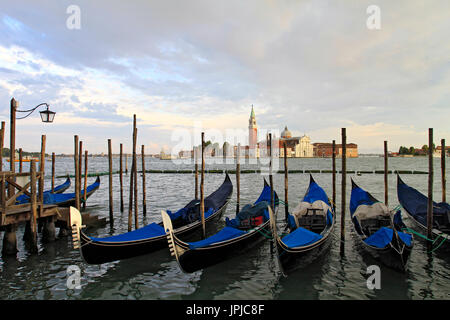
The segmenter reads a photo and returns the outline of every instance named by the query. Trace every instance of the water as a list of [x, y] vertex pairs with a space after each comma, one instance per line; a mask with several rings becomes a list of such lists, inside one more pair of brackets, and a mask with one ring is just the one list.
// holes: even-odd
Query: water
[[[369, 290], [366, 285], [368, 265], [377, 264], [374, 260], [362, 255], [357, 249], [357, 238], [353, 232], [349, 216], [350, 177], [380, 200], [384, 199], [383, 174], [364, 174], [360, 176], [349, 174], [347, 179], [346, 238], [344, 252], [340, 251], [340, 218], [339, 214], [330, 249], [317, 260], [286, 278], [281, 275], [268, 241], [246, 253], [212, 267], [190, 274], [184, 274], [167, 250], [126, 260], [107, 263], [100, 266], [87, 265], [80, 257], [79, 251], [73, 250], [70, 238], [60, 239], [53, 243], [42, 245], [39, 237], [39, 254], [29, 254], [22, 241], [23, 225], [19, 227], [17, 235], [19, 250], [17, 257], [0, 259], [0, 299], [217, 299], [441, 299], [450, 299], [450, 258], [437, 252], [428, 255], [425, 243], [416, 237], [415, 245], [411, 254], [407, 273], [402, 274], [381, 265], [381, 290]], [[160, 209], [174, 210], [183, 206], [194, 197], [194, 178], [192, 174], [147, 174], [147, 217], [145, 221], [140, 215], [139, 224], [160, 221]], [[124, 178], [124, 191], [125, 213], [119, 213], [119, 176], [114, 174], [114, 228], [110, 228], [109, 223], [104, 227], [86, 231], [89, 235], [99, 237], [127, 232], [129, 175]], [[109, 217], [108, 190], [108, 176], [102, 176], [100, 189], [88, 200], [88, 212], [102, 217]], [[263, 176], [259, 174], [241, 174], [241, 205], [255, 201], [263, 185]], [[289, 174], [289, 199], [291, 208], [296, 206], [306, 191], [309, 181], [309, 174]], [[413, 170], [428, 171], [428, 160], [424, 157], [410, 158], [389, 158], [389, 170]], [[347, 170], [383, 170], [383, 157], [361, 157], [347, 160]], [[303, 169], [331, 170], [331, 159], [289, 159], [288, 170]], [[192, 164], [175, 165], [170, 161], [147, 159], [146, 169], [194, 169]], [[415, 174], [403, 174], [403, 180], [427, 195], [427, 175]], [[67, 268], [72, 265], [78, 266], [81, 271], [81, 289], [67, 289]], [[224, 174], [205, 174], [205, 193], [209, 194], [221, 184]], [[73, 160], [69, 158], [57, 158], [56, 175], [73, 174]], [[105, 172], [108, 167], [107, 158], [89, 158], [89, 172]], [[435, 158], [434, 198], [441, 201], [440, 160]], [[398, 204], [396, 192], [396, 175], [389, 175], [389, 200], [391, 209]], [[313, 174], [315, 179], [331, 197], [331, 174]], [[284, 174], [275, 174], [274, 185], [280, 199], [284, 199]], [[233, 217], [236, 204], [236, 190], [224, 216]], [[341, 198], [340, 191], [340, 174], [337, 178], [337, 206], [339, 211]], [[235, 169], [234, 165], [215, 165], [208, 165], [207, 169], [224, 168]], [[255, 168], [255, 165], [242, 164], [241, 169]], [[141, 184], [139, 187], [140, 211], [142, 206]], [[279, 220], [283, 217], [284, 207], [280, 206]], [[114, 158], [114, 170], [118, 170], [118, 159]], [[403, 214], [406, 225], [411, 226], [411, 221]], [[341, 169], [341, 161], [337, 159], [337, 169]], [[66, 179], [60, 178], [55, 183], [61, 184]], [[235, 176], [231, 175], [232, 182], [235, 187]], [[88, 183], [92, 183], [96, 178], [88, 178]], [[51, 162], [46, 162], [46, 168], [50, 168]], [[47, 178], [46, 189], [51, 186]], [[73, 186], [67, 192], [73, 192]], [[28, 170], [26, 163], [23, 170]]]

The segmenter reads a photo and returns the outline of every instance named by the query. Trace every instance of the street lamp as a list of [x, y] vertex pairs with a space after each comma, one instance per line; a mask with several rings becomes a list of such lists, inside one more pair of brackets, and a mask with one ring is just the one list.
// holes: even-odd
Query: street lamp
[[[16, 119], [24, 119], [31, 115], [36, 109], [42, 106], [46, 106], [46, 110], [40, 112], [41, 120], [45, 123], [49, 123], [53, 122], [56, 113], [49, 110], [49, 105], [46, 103], [42, 103], [31, 109], [27, 110], [18, 110], [18, 102], [13, 98], [11, 99], [10, 126], [10, 168], [11, 172], [15, 173], [15, 125]], [[27, 113], [25, 116], [19, 117], [16, 118], [16, 112]]]
[[46, 106], [47, 107], [46, 110], [42, 111], [40, 111], [40, 114], [42, 122], [49, 123], [53, 122], [54, 117], [56, 113], [57, 112], [50, 111], [49, 108], [49, 104], [45, 103], [42, 103], [33, 108], [28, 110], [19, 110], [15, 109], [15, 112], [28, 113], [28, 114], [22, 117], [15, 119], [22, 119], [26, 118], [30, 115], [38, 108], [42, 106]]

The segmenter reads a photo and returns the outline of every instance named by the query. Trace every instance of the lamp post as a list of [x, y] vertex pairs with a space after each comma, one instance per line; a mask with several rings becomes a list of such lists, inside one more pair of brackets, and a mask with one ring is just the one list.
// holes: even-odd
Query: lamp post
[[[11, 106], [10, 119], [11, 123], [10, 128], [10, 170], [13, 174], [15, 171], [15, 127], [16, 119], [24, 119], [31, 115], [35, 110], [42, 106], [46, 106], [46, 110], [40, 112], [42, 122], [47, 123], [52, 123], [54, 119], [56, 113], [49, 110], [49, 104], [45, 103], [42, 103], [31, 109], [27, 110], [18, 110], [18, 101], [13, 98], [11, 100]], [[25, 113], [27, 115], [17, 118], [16, 117], [16, 112]]]

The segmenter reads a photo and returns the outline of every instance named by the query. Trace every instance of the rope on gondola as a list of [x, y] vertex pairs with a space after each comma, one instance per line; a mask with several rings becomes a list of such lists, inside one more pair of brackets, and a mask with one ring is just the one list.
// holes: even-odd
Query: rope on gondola
[[403, 228], [402, 231], [406, 231], [414, 234], [428, 241], [432, 242], [433, 247], [434, 245], [438, 239], [442, 238], [442, 241], [435, 247], [430, 251], [428, 252], [431, 253], [435, 251], [440, 247], [441, 247], [443, 243], [447, 240], [449, 240], [448, 236], [443, 236], [440, 234], [433, 240], [434, 239], [430, 239], [426, 236], [414, 230], [407, 228]]
[[261, 233], [265, 238], [269, 239], [273, 239], [273, 238], [270, 232], [267, 232], [267, 234], [264, 230], [263, 232], [264, 229], [258, 229], [257, 231]]

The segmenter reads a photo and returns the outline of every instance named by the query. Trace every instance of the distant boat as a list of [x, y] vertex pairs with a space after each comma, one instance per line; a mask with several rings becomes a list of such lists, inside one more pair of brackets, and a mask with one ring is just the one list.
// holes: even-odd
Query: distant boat
[[[37, 161], [41, 160], [39, 159], [40, 158], [27, 156], [22, 158], [22, 162], [31, 162], [31, 160]], [[15, 162], [20, 162], [20, 159], [16, 158], [15, 157]], [[5, 160], [8, 162], [10, 162], [10, 159], [8, 158]]]

